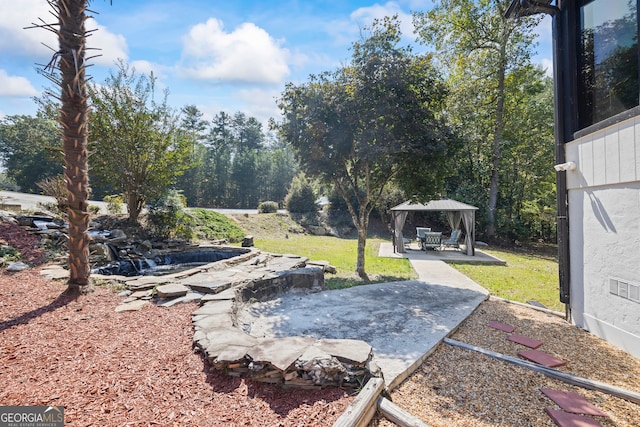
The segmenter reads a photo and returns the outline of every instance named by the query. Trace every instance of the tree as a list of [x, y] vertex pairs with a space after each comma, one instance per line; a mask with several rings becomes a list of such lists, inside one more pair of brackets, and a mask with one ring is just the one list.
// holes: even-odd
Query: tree
[[118, 61], [116, 74], [112, 72], [102, 85], [91, 84], [90, 91], [95, 113], [91, 118], [91, 135], [94, 153], [92, 157], [92, 168], [96, 179], [111, 183], [114, 189], [123, 193], [128, 209], [130, 221], [136, 222], [141, 211], [147, 201], [159, 198], [175, 180], [188, 166], [193, 146], [192, 138], [178, 126], [178, 117], [167, 104], [168, 92], [164, 93], [161, 102], [155, 101], [155, 79], [153, 74], [137, 76], [134, 70], [122, 61]]
[[385, 187], [392, 180], [398, 180], [424, 198], [441, 188], [450, 148], [448, 129], [438, 117], [445, 94], [444, 88], [428, 58], [413, 55], [408, 47], [398, 47], [400, 34], [397, 16], [374, 22], [367, 37], [353, 45], [353, 54], [350, 64], [334, 72], [311, 77], [309, 82], [298, 86], [288, 84], [278, 103], [284, 117], [278, 128], [283, 138], [293, 146], [303, 171], [310, 177], [317, 177], [331, 184], [344, 200], [358, 233], [356, 273], [367, 280], [364, 257], [369, 217]]
[[[462, 84], [467, 91], [458, 90], [457, 94], [475, 107], [472, 116], [479, 120], [470, 120], [459, 114], [460, 120], [466, 120], [467, 126], [476, 128], [474, 138], [488, 161], [490, 181], [488, 187], [486, 235], [490, 238], [496, 235], [496, 210], [498, 202], [500, 167], [502, 159], [502, 147], [504, 142], [506, 81], [509, 71], [528, 64], [533, 44], [533, 29], [541, 18], [531, 17], [516, 20], [508, 19], [503, 15], [512, 1], [508, 0], [441, 0], [429, 12], [414, 13], [414, 23], [423, 42], [435, 46], [440, 63], [448, 69], [449, 78]], [[454, 115], [458, 112], [452, 109]]]
[[59, 132], [56, 122], [45, 118], [40, 115], [36, 117], [19, 115], [0, 118], [0, 159], [4, 164], [8, 177], [14, 180], [22, 192], [35, 192], [40, 190], [36, 183], [44, 179], [63, 174], [63, 168]]
[[89, 192], [87, 140], [88, 134], [87, 124], [89, 111], [85, 72], [86, 68], [85, 60], [87, 31], [85, 25], [88, 0], [53, 0], [49, 2], [58, 21], [53, 24], [44, 24], [35, 26], [47, 29], [58, 36], [59, 48], [43, 71], [60, 89], [60, 96], [52, 95], [61, 102], [57, 118], [61, 126], [65, 164], [64, 175], [68, 191], [69, 253], [68, 261], [70, 273], [67, 291], [70, 295], [77, 295], [90, 291], [89, 238], [87, 233], [89, 222], [88, 200]]
[[205, 161], [206, 153], [206, 149], [202, 143], [205, 137], [205, 131], [207, 127], [207, 121], [202, 119], [203, 113], [194, 105], [188, 105], [182, 108], [182, 112], [180, 128], [186, 132], [192, 143], [191, 152], [191, 157], [188, 168], [184, 172], [178, 179], [177, 183], [177, 187], [182, 189], [185, 198], [188, 206], [203, 206], [204, 198], [204, 187], [206, 182], [203, 165]]

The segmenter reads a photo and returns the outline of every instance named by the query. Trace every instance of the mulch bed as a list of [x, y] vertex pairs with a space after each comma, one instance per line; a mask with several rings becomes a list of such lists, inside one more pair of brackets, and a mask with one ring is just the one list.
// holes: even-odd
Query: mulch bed
[[118, 313], [114, 310], [120, 299], [112, 290], [99, 286], [93, 293], [74, 300], [61, 296], [66, 287], [63, 282], [47, 281], [34, 269], [16, 273], [0, 272], [0, 379], [0, 405], [64, 405], [66, 424], [74, 426], [145, 426], [149, 425], [178, 426], [331, 426], [355, 398], [340, 389], [311, 390], [283, 389], [279, 387], [231, 377], [210, 368], [208, 362], [192, 350], [193, 331], [190, 315], [198, 306], [192, 303], [165, 308], [150, 305], [137, 312]]

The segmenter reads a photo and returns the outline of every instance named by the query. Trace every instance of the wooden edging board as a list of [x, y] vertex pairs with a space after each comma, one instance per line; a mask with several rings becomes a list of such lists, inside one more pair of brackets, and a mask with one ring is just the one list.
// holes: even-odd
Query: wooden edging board
[[378, 398], [384, 389], [384, 380], [381, 378], [370, 378], [351, 404], [332, 426], [335, 427], [363, 427], [367, 426], [373, 417], [377, 409], [377, 402]]
[[379, 397], [377, 402], [379, 411], [384, 417], [398, 426], [403, 427], [431, 427], [420, 419], [407, 412], [389, 400], [383, 397]]

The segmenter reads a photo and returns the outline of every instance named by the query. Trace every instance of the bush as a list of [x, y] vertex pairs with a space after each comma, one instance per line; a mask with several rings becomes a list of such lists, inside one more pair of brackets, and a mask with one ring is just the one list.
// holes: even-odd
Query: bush
[[120, 194], [118, 195], [108, 195], [103, 198], [103, 200], [106, 204], [106, 206], [108, 213], [114, 215], [123, 213], [124, 197]]
[[48, 204], [44, 204], [47, 209], [52, 209], [62, 216], [66, 216], [68, 208], [68, 196], [66, 184], [63, 175], [57, 175], [59, 176], [45, 178], [35, 184], [42, 190], [45, 195], [55, 198], [56, 202], [55, 206]]
[[285, 206], [290, 213], [304, 213], [317, 212], [318, 208], [315, 202], [316, 198], [312, 187], [310, 183], [302, 173], [293, 178], [290, 189], [285, 199]]
[[278, 203], [273, 201], [267, 201], [260, 203], [258, 207], [258, 213], [276, 213], [278, 209]]
[[193, 231], [194, 220], [185, 209], [186, 205], [186, 200], [179, 190], [170, 190], [167, 194], [150, 204], [148, 207], [147, 221], [150, 233], [155, 237], [162, 238], [175, 238], [192, 239], [194, 234]]

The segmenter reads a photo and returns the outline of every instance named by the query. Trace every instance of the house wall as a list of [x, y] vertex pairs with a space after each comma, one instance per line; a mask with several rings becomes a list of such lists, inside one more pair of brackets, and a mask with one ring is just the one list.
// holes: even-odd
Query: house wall
[[566, 172], [567, 178], [570, 233], [570, 267], [571, 307], [574, 323], [605, 339], [635, 356], [640, 358], [640, 117], [632, 118], [565, 144], [566, 160], [574, 162], [577, 166], [576, 170]]

